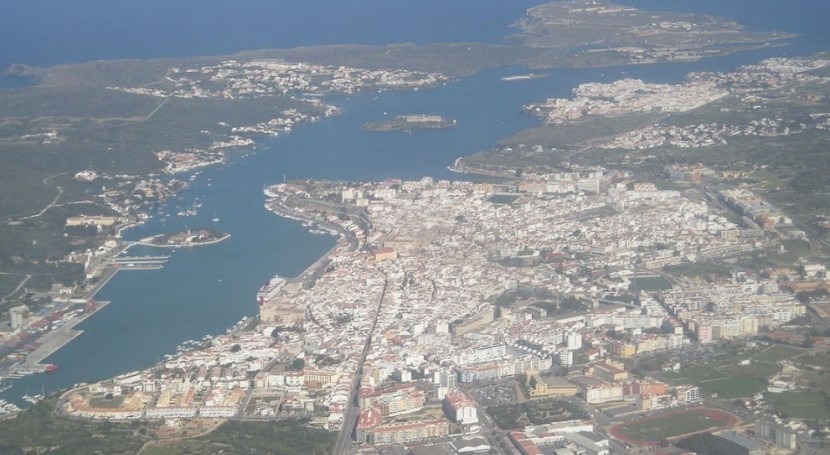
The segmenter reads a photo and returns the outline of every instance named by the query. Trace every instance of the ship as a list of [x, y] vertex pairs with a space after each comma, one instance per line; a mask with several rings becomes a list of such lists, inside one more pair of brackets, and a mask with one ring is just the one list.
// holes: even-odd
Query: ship
[[286, 280], [279, 275], [275, 275], [258, 290], [256, 297], [257, 301], [260, 306], [264, 304], [267, 301], [276, 297], [286, 284]]
[[27, 394], [22, 396], [22, 399], [34, 405], [43, 400], [44, 396], [42, 395], [29, 395]]
[[500, 79], [503, 81], [515, 81], [528, 80], [542, 78], [547, 77], [547, 74], [529, 73], [528, 74], [518, 75], [505, 76]]

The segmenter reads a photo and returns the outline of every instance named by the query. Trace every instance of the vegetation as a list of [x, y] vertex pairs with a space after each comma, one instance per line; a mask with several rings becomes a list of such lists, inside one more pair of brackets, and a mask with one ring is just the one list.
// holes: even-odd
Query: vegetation
[[707, 366], [691, 366], [682, 370], [682, 373], [694, 382], [699, 383], [706, 381], [719, 380], [727, 379], [727, 376]]
[[282, 58], [288, 60], [330, 65], [342, 65], [370, 69], [401, 68], [415, 71], [438, 72], [453, 77], [459, 77], [475, 73], [481, 69], [519, 64], [534, 56], [541, 54], [544, 50], [519, 46], [505, 46], [476, 43], [448, 43], [417, 46], [412, 44], [396, 44], [385, 46], [347, 45], [319, 46], [244, 52], [236, 55], [240, 58]]
[[532, 424], [539, 425], [568, 420], [588, 418], [587, 414], [579, 407], [570, 402], [554, 399], [528, 401], [521, 403], [513, 403], [487, 407], [487, 411], [499, 428], [506, 429], [516, 428]]
[[730, 398], [749, 397], [764, 390], [767, 385], [767, 381], [751, 376], [746, 375], [742, 376], [736, 376], [721, 380], [701, 383], [699, 386], [711, 394], [717, 394], [719, 398]]
[[701, 455], [748, 455], [748, 450], [739, 445], [725, 439], [715, 436], [710, 433], [702, 433], [687, 437], [679, 441], [675, 444], [679, 447]]
[[[53, 414], [57, 399], [49, 398], [32, 408], [4, 421], [0, 428], [0, 452], [4, 455], [43, 454], [136, 454], [148, 441], [146, 424], [137, 422], [117, 423], [70, 419]], [[285, 455], [302, 454], [319, 455], [330, 453], [337, 433], [307, 427], [303, 421], [259, 422], [246, 422], [228, 421], [212, 432], [196, 438], [181, 440], [172, 443], [156, 441], [144, 450], [142, 454], [167, 455], [206, 453], [220, 453], [232, 455]]]
[[132, 425], [107, 422], [94, 422], [68, 419], [55, 416], [53, 412], [57, 399], [48, 398], [32, 408], [21, 413], [16, 417], [4, 421], [0, 428], [0, 454], [27, 454], [31, 453], [46, 454], [133, 454], [137, 453], [145, 441], [133, 435], [136, 430]]
[[[38, 85], [0, 92], [0, 272], [21, 276], [20, 280], [4, 279], [0, 284], [0, 298], [13, 291], [26, 274], [32, 274], [29, 289], [45, 289], [55, 282], [72, 283], [84, 277], [81, 269], [55, 271], [44, 269], [44, 263], [61, 257], [70, 250], [82, 250], [96, 244], [96, 236], [63, 235], [66, 217], [82, 214], [92, 215], [90, 205], [63, 205], [69, 202], [92, 200], [102, 186], [75, 182], [71, 177], [80, 170], [92, 169], [98, 172], [139, 176], [159, 171], [163, 165], [152, 152], [167, 150], [207, 149], [214, 140], [226, 140], [232, 133], [232, 126], [251, 125], [273, 119], [276, 113], [291, 109], [306, 113], [317, 113], [320, 107], [285, 95], [250, 99], [159, 98], [108, 90], [109, 86], [133, 87], [163, 84], [168, 68], [215, 64], [230, 57], [201, 57], [138, 61], [100, 61], [60, 66], [43, 71]], [[516, 64], [543, 51], [524, 47], [466, 44], [370, 46], [317, 46], [309, 48], [247, 52], [233, 57], [239, 59], [267, 57], [332, 65], [346, 65], [371, 69], [400, 68], [443, 73], [454, 77], [471, 74], [483, 68]], [[18, 222], [19, 217], [35, 214], [50, 203], [59, 194], [61, 207], [51, 209], [39, 217]], [[57, 140], [44, 142], [44, 133], [57, 132]]]
[[724, 427], [725, 422], [710, 416], [706, 411], [690, 410], [649, 419], [624, 424], [621, 429], [621, 434], [640, 440], [657, 441], [707, 429]]
[[659, 276], [649, 276], [633, 277], [630, 279], [631, 283], [630, 287], [632, 291], [647, 291], [647, 292], [667, 289], [671, 289], [672, 285], [666, 278]]
[[772, 362], [777, 362], [782, 360], [791, 359], [796, 356], [803, 354], [805, 350], [789, 346], [775, 345], [754, 356], [754, 359], [761, 361]]
[[777, 413], [788, 418], [821, 419], [825, 420], [830, 419], [830, 404], [826, 393], [796, 392], [784, 392], [782, 393], [766, 393], [765, 398], [772, 406], [773, 410]]
[[808, 356], [801, 357], [799, 360], [806, 364], [820, 367], [826, 369], [830, 369], [830, 351], [825, 351]]
[[779, 369], [778, 365], [770, 363], [757, 361], [746, 365], [736, 365], [738, 364], [727, 365], [721, 368], [722, 371], [733, 376], [749, 375], [761, 379], [766, 379], [771, 377], [778, 373]]
[[740, 361], [748, 356], [737, 353], [728, 353], [713, 359], [704, 364], [692, 364], [684, 366], [678, 374], [673, 373], [665, 375], [675, 383], [693, 383], [709, 394], [716, 394], [720, 398], [733, 398], [750, 397], [765, 390], [769, 379], [778, 372], [778, 366], [773, 363], [755, 359], [746, 365], [739, 365]]
[[696, 262], [698, 263], [685, 264], [674, 266], [665, 267], [666, 272], [671, 275], [681, 277], [699, 277], [711, 275], [723, 277], [727, 277], [731, 274], [732, 268], [728, 266], [716, 263], [704, 262]]
[[301, 454], [320, 455], [331, 453], [337, 434], [323, 430], [310, 428], [301, 421], [286, 421], [274, 423], [228, 421], [216, 430], [196, 440], [206, 445], [207, 453], [213, 453], [221, 449], [224, 454], [235, 455], [252, 454], [285, 455]]

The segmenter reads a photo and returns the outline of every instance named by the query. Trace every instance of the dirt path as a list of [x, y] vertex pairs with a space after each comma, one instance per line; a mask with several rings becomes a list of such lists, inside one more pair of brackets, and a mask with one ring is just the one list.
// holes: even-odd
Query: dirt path
[[32, 278], [32, 274], [26, 274], [24, 278], [19, 284], [13, 291], [9, 293], [1, 299], [0, 300], [4, 301], [20, 291], [21, 288]]
[[[28, 216], [16, 218], [19, 220], [25, 220], [35, 218], [43, 215], [46, 211], [55, 206], [62, 196], [64, 192], [63, 188], [59, 186], [56, 186], [58, 193], [52, 201], [45, 207], [36, 214]], [[43, 184], [50, 187], [49, 181], [54, 178], [65, 175], [67, 172], [63, 172], [47, 177], [42, 180]]]

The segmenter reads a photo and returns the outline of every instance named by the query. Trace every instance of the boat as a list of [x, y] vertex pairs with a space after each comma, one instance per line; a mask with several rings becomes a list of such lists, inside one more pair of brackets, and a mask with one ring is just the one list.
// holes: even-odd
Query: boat
[[286, 283], [285, 279], [278, 275], [276, 275], [270, 279], [261, 287], [257, 293], [256, 298], [259, 305], [263, 305], [265, 301], [270, 300], [276, 296], [282, 290]]
[[14, 404], [0, 398], [0, 415], [5, 414], [16, 413], [22, 410]]
[[543, 78], [547, 76], [546, 74], [528, 73], [529, 74], [517, 75], [505, 76], [500, 79], [503, 81], [515, 81], [528, 80], [540, 78]]
[[56, 371], [58, 368], [58, 366], [54, 364], [46, 364], [45, 372], [49, 373], [52, 372]]
[[36, 404], [44, 398], [43, 395], [27, 395], [22, 395], [22, 399], [32, 404]]

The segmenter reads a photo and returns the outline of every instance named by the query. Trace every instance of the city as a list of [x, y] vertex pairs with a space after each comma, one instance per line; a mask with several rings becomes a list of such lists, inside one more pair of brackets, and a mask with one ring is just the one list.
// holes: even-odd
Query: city
[[[710, 410], [705, 406], [723, 406], [714, 392], [705, 403], [698, 384], [680, 381], [687, 366], [669, 362], [652, 371], [632, 367], [631, 360], [662, 353], [694, 352], [710, 345], [788, 331], [789, 322], [804, 316], [807, 308], [791, 291], [825, 272], [822, 266], [804, 266], [805, 273], [776, 271], [788, 277], [734, 274], [714, 282], [662, 272], [661, 268], [779, 247], [794, 235], [791, 223], [766, 201], [744, 190], [725, 191], [710, 199], [692, 187], [689, 191], [659, 190], [652, 183], [634, 181], [624, 173], [593, 169], [580, 172], [529, 176], [513, 185], [424, 180], [350, 184], [309, 181], [267, 187], [268, 207], [341, 234], [341, 240], [319, 266], [312, 281], [291, 280], [261, 304], [259, 321], [244, 321], [224, 335], [196, 344], [155, 367], [75, 389], [62, 397], [61, 412], [80, 417], [118, 420], [141, 419], [236, 418], [246, 420], [279, 420], [303, 415], [325, 430], [350, 432], [348, 414], [355, 413], [357, 447], [403, 444], [470, 444], [465, 435], [480, 435], [483, 429], [513, 429], [520, 421], [503, 416], [515, 399], [562, 409], [560, 414], [527, 418], [548, 428], [509, 432], [509, 452], [534, 453], [551, 444], [589, 453], [608, 453], [608, 439], [594, 430], [609, 432], [631, 448], [650, 446], [654, 441], [618, 435], [617, 418], [635, 419], [667, 408], [721, 413], [725, 430], [737, 426], [736, 412]], [[792, 364], [758, 387], [794, 392], [806, 390]], [[795, 435], [806, 428], [784, 419], [783, 433]], [[475, 442], [489, 447], [503, 443], [485, 434]], [[737, 209], [745, 216], [733, 223]], [[583, 421], [592, 413], [594, 424]]]

